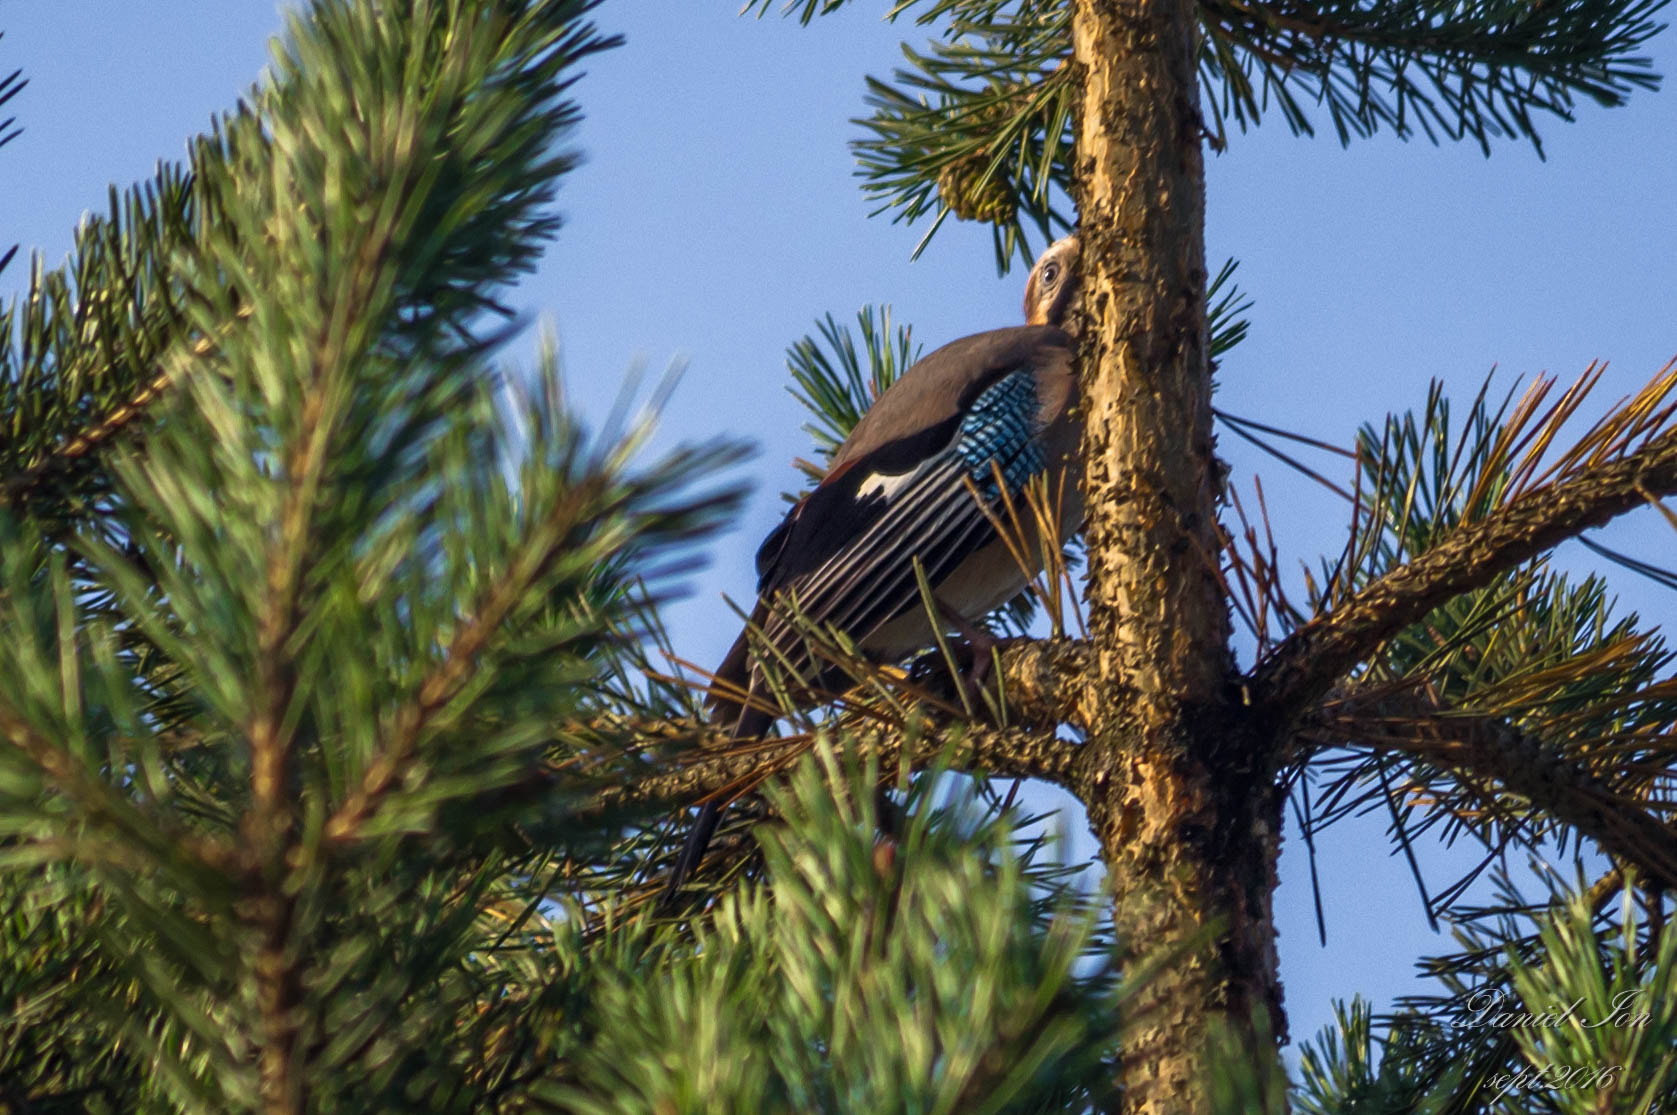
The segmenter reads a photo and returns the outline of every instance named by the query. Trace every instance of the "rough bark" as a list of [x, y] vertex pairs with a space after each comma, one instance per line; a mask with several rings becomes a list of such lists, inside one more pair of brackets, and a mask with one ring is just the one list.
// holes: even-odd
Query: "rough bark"
[[[1223, 1023], [1242, 1034], [1256, 1007], [1282, 1027], [1271, 905], [1280, 814], [1266, 747], [1252, 737], [1233, 695], [1227, 607], [1218, 580], [1203, 243], [1204, 173], [1196, 71], [1196, 6], [1188, 0], [1076, 0], [1072, 47], [1083, 89], [1075, 179], [1083, 254], [1084, 316], [1082, 330], [1090, 624], [1095, 718], [1077, 790], [1087, 806], [1115, 892], [1117, 929], [1135, 956], [1169, 955], [1123, 1037], [1123, 1111], [1155, 1113], [1211, 1111], [1206, 1051]], [[1261, 1071], [1274, 1065], [1275, 1045], [1256, 1041], [1250, 1051]]]
[[[625, 779], [619, 766], [607, 766], [596, 789], [579, 802], [566, 804], [571, 818], [687, 805], [761, 781], [766, 773], [788, 767], [809, 750], [811, 741], [807, 735], [753, 742], [742, 749], [727, 733], [715, 732], [716, 751], [695, 750], [650, 764], [646, 773]], [[877, 758], [886, 771], [902, 760], [917, 768], [944, 758], [956, 769], [1008, 777], [1038, 778], [1067, 788], [1075, 784], [1075, 770], [1083, 754], [1080, 745], [1057, 737], [1052, 730], [1020, 727], [1004, 728], [970, 724], [946, 732], [931, 724], [905, 747], [903, 733], [895, 729], [862, 729], [847, 738], [846, 753], [860, 759]], [[533, 781], [526, 791], [530, 797], [552, 796], [548, 771], [541, 780]]]

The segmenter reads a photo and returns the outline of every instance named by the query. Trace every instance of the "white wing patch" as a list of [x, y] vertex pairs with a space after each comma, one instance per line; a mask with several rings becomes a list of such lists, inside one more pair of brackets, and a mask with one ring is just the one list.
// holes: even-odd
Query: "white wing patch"
[[861, 483], [856, 493], [857, 499], [864, 499], [878, 494], [889, 499], [913, 481], [925, 469], [917, 468], [904, 473], [896, 474], [874, 473]]

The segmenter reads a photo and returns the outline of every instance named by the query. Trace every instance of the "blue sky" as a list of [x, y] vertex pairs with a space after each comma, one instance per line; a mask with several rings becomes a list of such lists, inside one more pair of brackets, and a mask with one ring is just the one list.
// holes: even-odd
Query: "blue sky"
[[[780, 19], [738, 19], [730, 0], [635, 0], [600, 8], [598, 22], [628, 35], [625, 48], [593, 59], [575, 92], [587, 115], [575, 138], [587, 160], [560, 191], [566, 226], [543, 268], [520, 287], [512, 302], [559, 333], [571, 389], [586, 412], [603, 415], [631, 366], [687, 365], [663, 430], [666, 443], [725, 431], [755, 440], [761, 451], [747, 468], [756, 492], [736, 530], [713, 544], [711, 564], [669, 616], [678, 649], [700, 663], [717, 659], [735, 632], [720, 594], [748, 594], [754, 548], [780, 515], [779, 490], [797, 484], [789, 461], [809, 451], [799, 407], [785, 391], [784, 349], [828, 310], [845, 319], [866, 303], [889, 303], [926, 346], [1017, 321], [1023, 275], [996, 276], [987, 232], [951, 221], [916, 263], [908, 257], [922, 230], [868, 218], [849, 150], [866, 74], [889, 71], [915, 27], [882, 23], [883, 4], [863, 1], [806, 29]], [[1443, 379], [1464, 406], [1486, 374], [1576, 376], [1594, 359], [1612, 361], [1593, 416], [1677, 355], [1677, 90], [1636, 96], [1621, 110], [1580, 106], [1577, 123], [1543, 122], [1547, 162], [1525, 144], [1503, 140], [1486, 159], [1476, 146], [1296, 138], [1276, 118], [1208, 160], [1210, 258], [1239, 258], [1241, 285], [1254, 300], [1251, 337], [1223, 362], [1217, 404], [1231, 412], [1345, 444], [1358, 423], [1422, 404], [1429, 378]], [[27, 130], [0, 152], [0, 244], [18, 242], [58, 263], [84, 210], [103, 211], [107, 187], [145, 177], [257, 78], [280, 20], [273, 0], [156, 0], [146, 3], [0, 3], [0, 74], [22, 66], [31, 86], [6, 107]], [[1283, 970], [1296, 1039], [1326, 1020], [1328, 998], [1361, 991], [1381, 1002], [1412, 988], [1412, 960], [1450, 945], [1428, 930], [1406, 868], [1389, 854], [1379, 818], [1346, 825], [1317, 841], [1330, 945], [1318, 947], [1302, 843], [1288, 840], [1278, 904]], [[1221, 446], [1244, 492], [1260, 473], [1283, 553], [1308, 561], [1341, 545], [1344, 511], [1227, 434]], [[1668, 561], [1674, 535], [1653, 514], [1640, 514], [1601, 533], [1603, 540], [1648, 558]], [[1625, 606], [1669, 624], [1677, 598], [1613, 570]], [[1650, 46], [1659, 72], [1677, 74], [1677, 33], [1667, 30]], [[28, 274], [19, 259], [0, 278], [0, 297], [13, 297]], [[1474, 857], [1427, 850], [1439, 874]], [[1576, 544], [1561, 551], [1564, 565], [1589, 567]]]

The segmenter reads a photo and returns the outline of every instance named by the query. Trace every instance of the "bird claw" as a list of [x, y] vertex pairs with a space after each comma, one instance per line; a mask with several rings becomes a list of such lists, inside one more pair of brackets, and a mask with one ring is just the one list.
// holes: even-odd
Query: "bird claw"
[[971, 660], [956, 680], [964, 695], [963, 705], [973, 708], [982, 705], [983, 686], [990, 673], [995, 651], [1001, 641], [981, 627], [971, 622], [941, 600], [935, 600], [942, 617], [963, 641], [965, 650]]
[[957, 702], [972, 716], [985, 708], [985, 685], [992, 674], [995, 650], [1007, 642], [972, 624], [939, 602], [938, 607], [945, 621], [958, 637], [949, 641], [947, 656], [934, 650], [917, 658], [908, 672], [908, 679], [930, 690], [936, 698]]
[[997, 641], [986, 633], [981, 640], [967, 640], [967, 650], [972, 656], [972, 662], [959, 680], [971, 705], [975, 707], [981, 706], [985, 684], [991, 672], [994, 648], [998, 645]]

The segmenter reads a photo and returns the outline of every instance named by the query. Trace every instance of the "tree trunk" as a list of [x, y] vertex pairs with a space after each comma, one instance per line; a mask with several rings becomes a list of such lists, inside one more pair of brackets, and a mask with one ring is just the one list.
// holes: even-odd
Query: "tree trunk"
[[[1117, 929], [1133, 957], [1170, 954], [1123, 1036], [1123, 1110], [1136, 1113], [1208, 1112], [1212, 1094], [1205, 1052], [1224, 1021], [1249, 1043], [1254, 1008], [1264, 1008], [1279, 1037], [1281, 1018], [1271, 905], [1280, 813], [1264, 742], [1242, 714], [1233, 677], [1228, 610], [1216, 568], [1219, 555], [1205, 304], [1203, 131], [1198, 109], [1196, 5], [1189, 0], [1074, 0], [1073, 44], [1083, 90], [1075, 174], [1085, 296], [1082, 329], [1090, 631], [1095, 663], [1089, 683], [1129, 697], [1092, 701], [1103, 716], [1091, 729], [1079, 786], [1115, 889]], [[1276, 1064], [1273, 1042], [1250, 1046], [1255, 1069]]]

